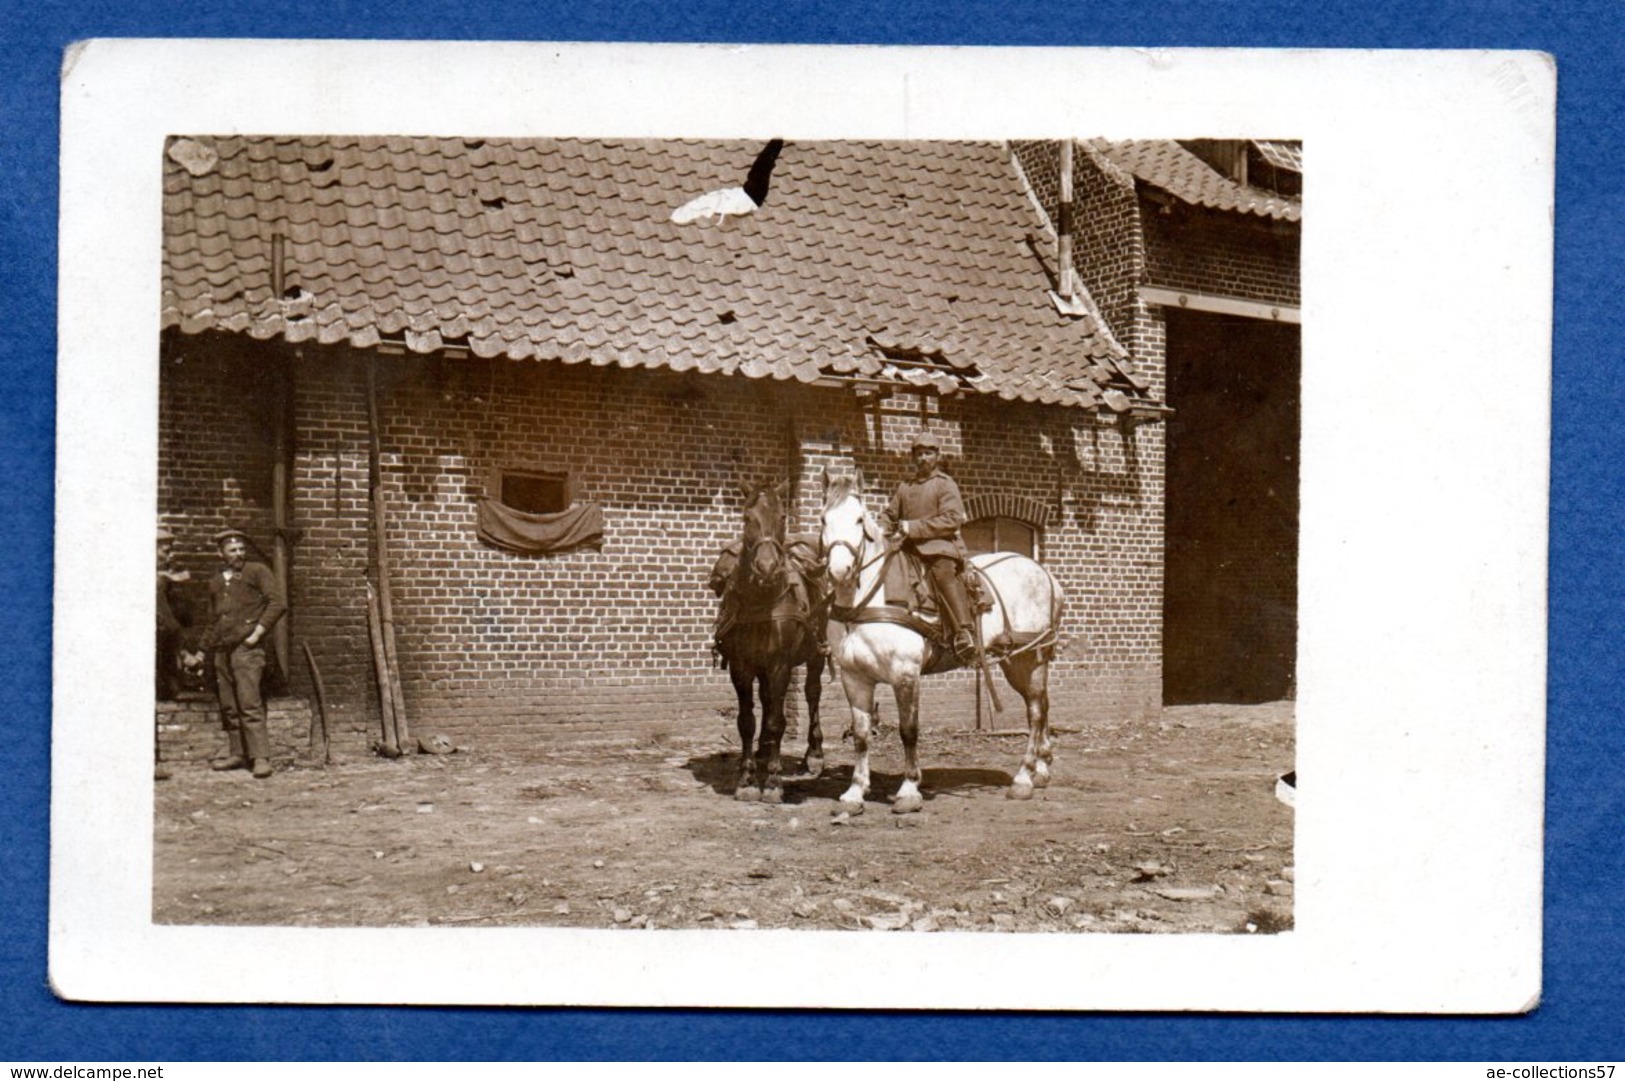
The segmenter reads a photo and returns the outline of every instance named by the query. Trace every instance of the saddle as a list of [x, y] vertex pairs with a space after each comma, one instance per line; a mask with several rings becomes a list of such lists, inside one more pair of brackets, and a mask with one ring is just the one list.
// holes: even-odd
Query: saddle
[[823, 644], [824, 636], [819, 625], [826, 620], [833, 600], [833, 591], [819, 555], [819, 542], [815, 535], [797, 534], [786, 538], [785, 549], [787, 564], [783, 571], [783, 588], [771, 597], [749, 604], [735, 594], [732, 585], [743, 546], [741, 541], [730, 542], [719, 555], [708, 578], [708, 585], [721, 600], [713, 632], [712, 650], [720, 655], [720, 641], [734, 627], [746, 624], [782, 620], [795, 620], [805, 623], [817, 641]]
[[[963, 667], [965, 662], [957, 656], [953, 643], [953, 632], [943, 615], [946, 606], [921, 557], [910, 548], [902, 547], [886, 563], [881, 592], [884, 606], [869, 609], [855, 618], [854, 622], [884, 621], [906, 626], [926, 639], [928, 650], [923, 673], [932, 674]], [[961, 565], [960, 577], [974, 617], [992, 610], [993, 603], [982, 575], [966, 560]], [[996, 643], [983, 643], [988, 659], [997, 659]]]
[[[941, 614], [945, 606], [923, 560], [909, 548], [903, 546], [889, 553], [876, 596], [859, 609], [834, 608], [832, 617], [848, 624], [889, 623], [905, 627], [924, 637], [927, 647], [921, 673], [934, 674], [968, 666], [955, 650], [950, 629]], [[1011, 626], [1006, 612], [1003, 629], [978, 644], [981, 654], [975, 663], [1002, 661], [1015, 653], [1033, 651], [1045, 661], [1051, 660], [1056, 641], [1054, 628], [1036, 632], [1016, 631]], [[974, 566], [968, 558], [962, 561], [960, 575], [976, 625], [973, 634], [980, 631], [980, 616], [994, 609], [995, 588], [983, 569]]]

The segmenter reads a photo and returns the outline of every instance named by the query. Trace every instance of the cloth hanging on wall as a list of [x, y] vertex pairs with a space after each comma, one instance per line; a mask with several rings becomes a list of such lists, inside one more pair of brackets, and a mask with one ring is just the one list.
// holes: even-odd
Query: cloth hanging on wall
[[603, 531], [602, 507], [594, 503], [580, 504], [557, 514], [535, 514], [518, 511], [491, 499], [481, 499], [478, 504], [477, 532], [481, 540], [492, 546], [524, 554], [546, 554], [564, 552], [581, 546], [601, 543]]

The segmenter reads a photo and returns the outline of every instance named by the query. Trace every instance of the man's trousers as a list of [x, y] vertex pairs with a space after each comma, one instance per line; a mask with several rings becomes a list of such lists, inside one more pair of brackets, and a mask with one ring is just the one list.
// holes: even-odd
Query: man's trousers
[[261, 692], [261, 683], [266, 661], [263, 643], [252, 646], [241, 644], [231, 649], [215, 651], [214, 658], [223, 727], [227, 735], [232, 756], [240, 755], [250, 760], [271, 758], [266, 709]]

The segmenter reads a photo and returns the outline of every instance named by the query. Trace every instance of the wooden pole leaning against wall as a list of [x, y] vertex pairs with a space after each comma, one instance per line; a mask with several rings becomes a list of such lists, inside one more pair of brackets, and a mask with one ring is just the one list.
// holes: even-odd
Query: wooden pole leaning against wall
[[376, 385], [376, 357], [369, 357], [367, 365], [367, 394], [369, 429], [369, 478], [372, 518], [372, 545], [379, 627], [385, 662], [381, 672], [380, 697], [389, 699], [393, 728], [393, 743], [400, 752], [410, 748], [410, 736], [396, 650], [387, 540], [386, 507], [381, 468], [380, 427]]
[[[274, 577], [285, 599], [290, 599], [289, 507], [292, 443], [293, 351], [284, 340], [273, 352], [276, 368], [272, 406], [273, 446], [272, 496], [274, 529], [272, 560]], [[271, 629], [273, 650], [283, 682], [291, 682], [289, 618], [283, 618]], [[286, 288], [285, 238], [279, 231], [271, 237], [271, 280], [273, 297], [281, 299]]]
[[312, 751], [316, 750], [316, 735], [320, 732], [321, 759], [324, 767], [332, 763], [329, 728], [327, 718], [327, 704], [324, 681], [308, 642], [301, 641], [301, 646], [311, 677], [316, 700], [316, 713], [312, 718], [307, 737], [307, 749]]
[[381, 627], [388, 664], [390, 691], [394, 706], [394, 718], [396, 739], [403, 752], [410, 750], [411, 744], [408, 716], [400, 674], [400, 666], [397, 653], [391, 589], [389, 585], [387, 557], [384, 552], [383, 530], [380, 526], [380, 607]]
[[369, 577], [365, 582], [368, 639], [375, 670], [380, 707], [381, 725], [380, 752], [387, 758], [399, 757], [402, 752], [398, 742], [395, 706], [390, 684], [388, 659], [384, 644], [377, 593]]

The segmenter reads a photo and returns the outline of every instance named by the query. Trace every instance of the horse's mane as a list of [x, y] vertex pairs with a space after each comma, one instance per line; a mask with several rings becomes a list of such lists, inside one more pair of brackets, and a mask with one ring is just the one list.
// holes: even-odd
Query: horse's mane
[[823, 511], [827, 511], [841, 502], [849, 498], [861, 498], [861, 491], [857, 478], [849, 475], [843, 475], [831, 479], [825, 494]]

